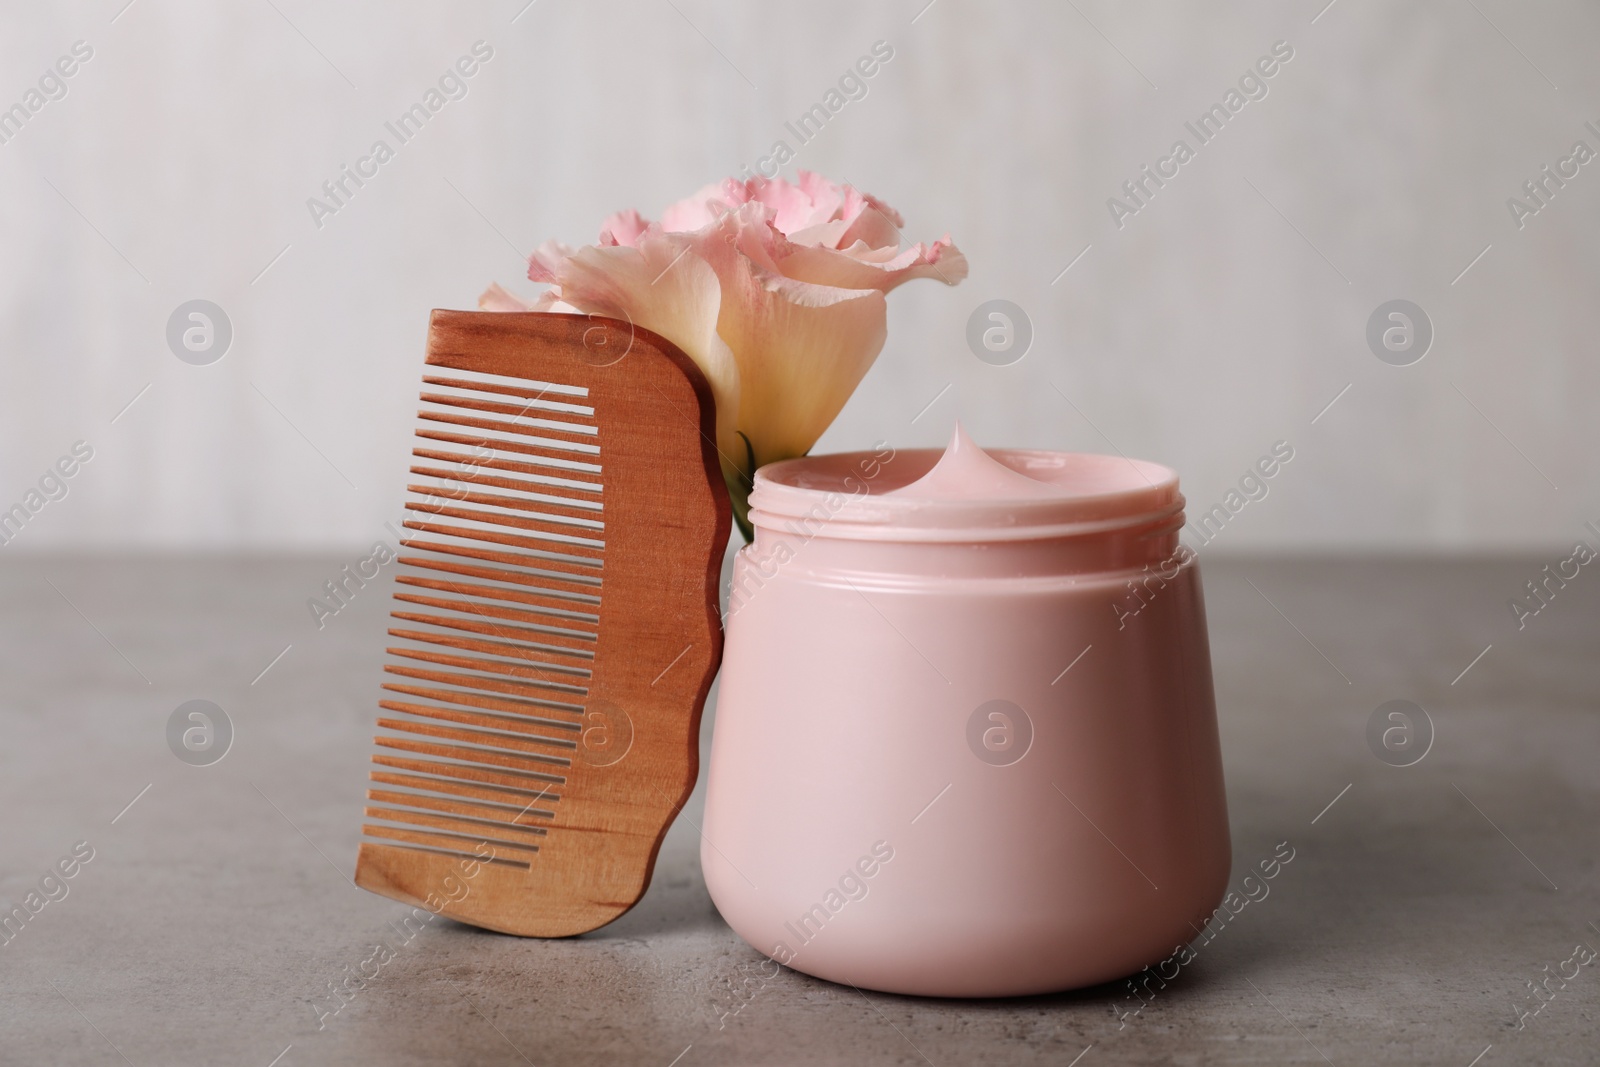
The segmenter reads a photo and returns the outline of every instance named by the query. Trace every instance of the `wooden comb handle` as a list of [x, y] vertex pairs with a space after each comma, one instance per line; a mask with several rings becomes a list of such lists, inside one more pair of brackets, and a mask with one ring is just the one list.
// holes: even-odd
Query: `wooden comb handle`
[[389, 649], [379, 734], [355, 879], [364, 888], [477, 926], [522, 936], [569, 936], [601, 927], [632, 908], [647, 888], [662, 837], [697, 780], [700, 714], [722, 652], [718, 582], [732, 515], [715, 448], [715, 411], [710, 387], [691, 359], [664, 338], [617, 320], [575, 315], [438, 311], [432, 315], [391, 635], [407, 643]]

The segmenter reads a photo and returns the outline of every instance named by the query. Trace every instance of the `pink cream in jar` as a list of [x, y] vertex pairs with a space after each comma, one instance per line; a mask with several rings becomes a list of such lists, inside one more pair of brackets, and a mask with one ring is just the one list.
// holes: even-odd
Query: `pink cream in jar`
[[1099, 455], [977, 448], [959, 429], [948, 449], [825, 455], [772, 464], [758, 471], [750, 505], [757, 538], [735, 560], [701, 849], [706, 883], [719, 912], [748, 943], [779, 962], [820, 978], [894, 993], [964, 997], [1027, 995], [1104, 983], [1166, 958], [1197, 934], [1223, 896], [1232, 858], [1198, 563], [1178, 542], [1184, 504], [1174, 471], [1153, 463]]

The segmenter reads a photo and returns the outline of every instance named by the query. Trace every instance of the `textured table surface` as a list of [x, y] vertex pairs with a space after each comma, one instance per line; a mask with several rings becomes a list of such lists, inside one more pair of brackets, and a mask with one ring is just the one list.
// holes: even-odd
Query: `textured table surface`
[[[393, 925], [407, 910], [350, 884], [373, 724], [388, 589], [372, 584], [319, 632], [305, 604], [349, 559], [161, 561], [8, 558], [0, 562], [0, 899], [19, 903], [79, 841], [94, 852], [0, 951], [0, 1062], [35, 1064], [604, 1064], [608, 1065], [1077, 1063], [1592, 1064], [1600, 1053], [1600, 965], [1569, 964], [1579, 943], [1600, 948], [1600, 715], [1600, 579], [1580, 575], [1519, 631], [1507, 603], [1549, 560], [1208, 560], [1204, 565], [1235, 849], [1235, 880], [1287, 839], [1296, 859], [1137, 1014], [1122, 983], [1056, 996], [993, 1002], [933, 1001], [857, 992], [786, 971], [771, 978], [712, 908], [699, 873], [697, 832], [704, 784], [666, 840], [652, 888], [637, 909], [599, 933], [552, 943], [496, 936], [440, 920], [404, 939]], [[236, 733], [227, 757], [208, 767], [185, 766], [167, 749], [166, 721], [178, 704], [200, 697], [224, 707]], [[1374, 708], [1396, 698], [1425, 707], [1436, 735], [1421, 763], [1394, 768], [1373, 754], [1365, 735]], [[319, 1029], [329, 986], [361, 968], [382, 941], [394, 957]], [[1526, 981], [1549, 980], [1536, 1000]]]

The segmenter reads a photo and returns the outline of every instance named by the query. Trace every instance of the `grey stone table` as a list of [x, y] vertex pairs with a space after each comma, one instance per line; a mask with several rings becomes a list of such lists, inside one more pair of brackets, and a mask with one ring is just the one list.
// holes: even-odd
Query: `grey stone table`
[[[1600, 826], [1600, 579], [1582, 574], [1519, 630], [1507, 603], [1548, 561], [1207, 560], [1205, 569], [1235, 850], [1235, 880], [1287, 839], [1296, 858], [1164, 988], [1135, 1001], [1122, 983], [1062, 995], [996, 1002], [938, 1001], [860, 993], [785, 971], [769, 979], [711, 906], [698, 869], [699, 792], [667, 839], [652, 889], [635, 910], [602, 932], [553, 943], [496, 936], [440, 920], [406, 936], [395, 924], [407, 910], [350, 884], [374, 714], [388, 589], [371, 584], [319, 631], [305, 604], [350, 559], [165, 561], [5, 557], [0, 566], [0, 900], [44, 902], [0, 950], [0, 1062], [26, 1064], [501, 1064], [695, 1066], [707, 1064], [1111, 1064], [1115, 1063], [1592, 1064], [1599, 1060], [1600, 966], [1571, 963], [1577, 943], [1600, 947], [1596, 860]], [[186, 766], [167, 748], [167, 718], [190, 698], [224, 707], [236, 732], [228, 756], [209, 767]], [[1400, 768], [1380, 760], [1365, 737], [1374, 708], [1399, 698], [1426, 708], [1435, 738], [1421, 762]], [[328, 985], [362, 969], [380, 941], [394, 956], [334, 1015]]]

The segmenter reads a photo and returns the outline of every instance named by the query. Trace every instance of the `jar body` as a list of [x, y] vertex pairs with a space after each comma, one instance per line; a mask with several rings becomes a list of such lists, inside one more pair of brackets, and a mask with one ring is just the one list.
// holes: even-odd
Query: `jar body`
[[707, 886], [720, 913], [745, 940], [780, 962], [820, 978], [904, 994], [975, 997], [1036, 994], [1106, 982], [1163, 959], [1198, 934], [1225, 891], [1231, 855], [1198, 562], [1191, 555], [1157, 573], [1144, 566], [1051, 567], [1066, 552], [1040, 545], [907, 546], [774, 538], [763, 531], [737, 558], [710, 765], [702, 857]]

